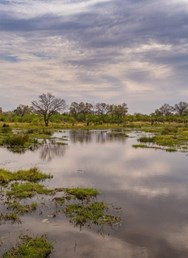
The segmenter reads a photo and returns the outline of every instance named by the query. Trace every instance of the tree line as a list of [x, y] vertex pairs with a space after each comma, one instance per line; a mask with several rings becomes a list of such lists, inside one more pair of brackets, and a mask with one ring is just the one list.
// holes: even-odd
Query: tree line
[[139, 114], [141, 113], [136, 113], [133, 115], [128, 114], [128, 108], [126, 103], [118, 104], [108, 104], [104, 102], [101, 102], [94, 105], [90, 103], [86, 102], [73, 102], [68, 106], [64, 99], [55, 97], [52, 93], [47, 93], [39, 96], [38, 99], [32, 102], [31, 106], [20, 104], [15, 110], [7, 112], [3, 112], [0, 107], [0, 120], [5, 121], [30, 122], [37, 120], [39, 116], [44, 122], [47, 127], [50, 121], [55, 122], [63, 121], [67, 122], [71, 122], [73, 124], [76, 122], [86, 122], [88, 126], [91, 123], [115, 123], [119, 124], [128, 121], [148, 121], [152, 122], [157, 121], [161, 122], [166, 121], [172, 121], [183, 122], [188, 120], [188, 103], [184, 102], [180, 102], [172, 106], [168, 104], [164, 104], [159, 108], [149, 115]]

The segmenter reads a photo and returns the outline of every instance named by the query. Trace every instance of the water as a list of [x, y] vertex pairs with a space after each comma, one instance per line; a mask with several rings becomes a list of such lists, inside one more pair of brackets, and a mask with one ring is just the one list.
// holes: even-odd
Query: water
[[[83, 227], [80, 231], [79, 227], [74, 227], [63, 215], [59, 215], [55, 218], [51, 218], [51, 209], [50, 202], [45, 212], [39, 216], [39, 211], [23, 217], [22, 224], [11, 224], [7, 223], [0, 226], [0, 254], [17, 242], [20, 233], [39, 234], [46, 234], [55, 246], [51, 258], [74, 257], [82, 258], [86, 257], [90, 258], [168, 258], [188, 258], [188, 169], [188, 160], [185, 153], [169, 153], [161, 150], [143, 149], [135, 149], [131, 146], [136, 143], [137, 133], [130, 133], [129, 138], [119, 135], [112, 135], [107, 131], [68, 131], [59, 132], [54, 136], [66, 139], [67, 145], [54, 146], [48, 142], [39, 149], [33, 152], [29, 151], [23, 154], [12, 153], [2, 147], [0, 151], [0, 167], [14, 170], [36, 166], [43, 171], [51, 174], [55, 177], [45, 183], [51, 187], [95, 187], [101, 192], [100, 199], [120, 209], [116, 211], [121, 217], [122, 221], [120, 226], [99, 228], [95, 227]], [[48, 218], [49, 223], [41, 223], [44, 218]]]

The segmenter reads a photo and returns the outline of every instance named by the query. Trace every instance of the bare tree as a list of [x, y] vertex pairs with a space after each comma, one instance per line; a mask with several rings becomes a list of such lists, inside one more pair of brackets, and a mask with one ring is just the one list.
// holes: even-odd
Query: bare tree
[[175, 104], [174, 108], [178, 115], [179, 114], [180, 116], [184, 115], [184, 114], [188, 109], [188, 103], [184, 102], [180, 102], [177, 104]]
[[155, 113], [156, 115], [167, 116], [173, 115], [174, 107], [173, 107], [168, 104], [165, 104], [163, 105], [158, 109], [155, 110]]
[[50, 117], [57, 112], [61, 111], [61, 110], [65, 109], [66, 105], [65, 100], [60, 98], [57, 98], [50, 93], [46, 93], [48, 94], [43, 94], [39, 96], [39, 100], [38, 101], [36, 100], [32, 102], [33, 107], [36, 112], [42, 115], [46, 126], [48, 126]]
[[109, 112], [109, 105], [105, 103], [98, 103], [95, 105], [96, 111], [97, 114], [102, 116], [108, 114]]

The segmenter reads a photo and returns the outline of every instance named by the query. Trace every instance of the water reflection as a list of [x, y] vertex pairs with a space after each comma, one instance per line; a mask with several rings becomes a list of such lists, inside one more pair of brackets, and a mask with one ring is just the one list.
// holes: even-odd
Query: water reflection
[[40, 158], [45, 161], [51, 161], [53, 158], [58, 157], [63, 157], [67, 149], [67, 145], [63, 145], [55, 142], [52, 140], [44, 140], [44, 141], [40, 149]]
[[124, 131], [108, 130], [94, 130], [71, 130], [69, 136], [72, 143], [90, 143], [92, 142], [103, 143], [116, 141], [120, 142], [125, 143], [127, 136]]
[[[122, 221], [122, 225], [118, 230], [110, 229], [106, 232], [111, 234], [103, 238], [92, 229], [83, 228], [81, 232], [66, 220], [58, 216], [53, 221], [46, 225], [41, 223], [42, 218], [25, 217], [23, 225], [17, 226], [12, 226], [2, 225], [0, 228], [1, 235], [7, 237], [10, 231], [16, 230], [20, 233], [27, 229], [31, 230], [32, 233], [47, 233], [48, 237], [55, 242], [52, 258], [71, 257], [84, 258], [82, 257], [95, 258], [103, 257], [136, 258], [184, 258], [188, 257], [188, 248], [187, 244], [188, 236], [188, 192], [187, 188], [188, 182], [188, 174], [187, 170], [188, 164], [187, 156], [182, 153], [167, 153], [161, 150], [141, 149], [133, 149], [131, 145], [136, 143], [136, 139], [123, 137], [121, 135], [109, 136], [109, 131], [68, 131], [64, 132], [68, 137], [68, 147], [60, 146], [66, 149], [63, 153], [63, 163], [62, 160], [62, 155], [51, 155], [50, 161], [47, 157], [41, 160], [41, 148], [35, 152], [28, 152], [21, 155], [9, 153], [0, 148], [1, 163], [3, 167], [10, 168], [25, 168], [28, 162], [30, 166], [31, 161], [43, 171], [51, 173], [55, 176], [49, 183], [50, 187], [95, 187], [100, 191], [102, 200], [108, 203], [112, 203], [117, 207], [122, 207], [121, 215]], [[58, 136], [62, 137], [63, 133]], [[43, 154], [44, 157], [49, 156]]]

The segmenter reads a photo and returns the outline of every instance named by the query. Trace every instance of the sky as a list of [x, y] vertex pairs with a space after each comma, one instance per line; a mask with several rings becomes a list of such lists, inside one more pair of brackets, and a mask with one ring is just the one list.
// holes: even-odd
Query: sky
[[188, 0], [47, 0], [0, 0], [0, 106], [5, 110], [13, 110], [20, 104], [30, 105], [32, 101], [37, 99], [40, 94], [49, 92], [58, 97], [65, 99], [67, 103], [85, 101], [92, 103], [105, 102], [111, 104], [127, 103], [130, 113], [150, 113], [165, 103], [173, 105], [182, 101], [188, 102]]

